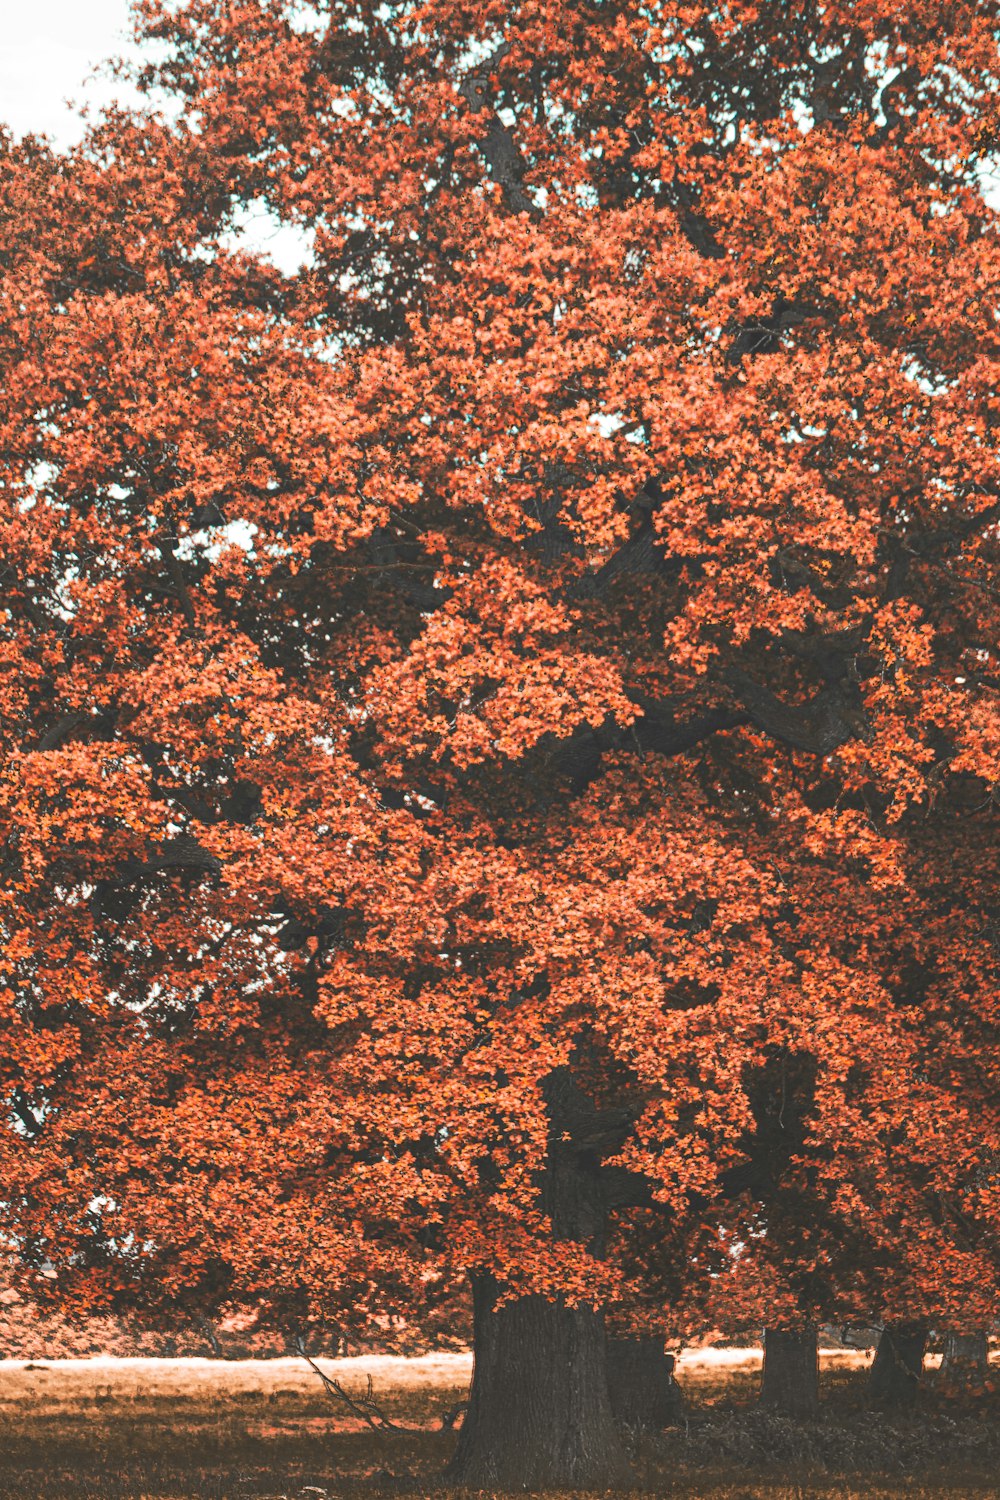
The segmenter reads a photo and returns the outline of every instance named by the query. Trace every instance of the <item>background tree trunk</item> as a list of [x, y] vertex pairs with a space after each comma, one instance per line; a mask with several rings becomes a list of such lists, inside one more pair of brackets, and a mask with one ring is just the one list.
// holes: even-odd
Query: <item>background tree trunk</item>
[[764, 1355], [759, 1404], [791, 1417], [802, 1418], [815, 1416], [819, 1408], [818, 1353], [817, 1331], [814, 1324], [796, 1329], [766, 1328], [764, 1336]]
[[665, 1352], [662, 1337], [614, 1337], [607, 1340], [607, 1377], [612, 1411], [619, 1426], [660, 1429], [679, 1420], [684, 1410], [683, 1396], [674, 1376], [674, 1358]]
[[550, 1302], [539, 1296], [522, 1297], [497, 1309], [498, 1283], [483, 1275], [474, 1280], [474, 1371], [468, 1410], [447, 1476], [451, 1483], [475, 1489], [600, 1489], [629, 1486], [632, 1477], [610, 1407], [605, 1361], [606, 1347], [603, 1314], [586, 1307], [569, 1308], [561, 1301]]
[[989, 1373], [988, 1352], [988, 1339], [985, 1331], [962, 1332], [949, 1330], [945, 1335], [940, 1377], [950, 1383], [972, 1388], [983, 1385]]
[[886, 1408], [904, 1409], [916, 1404], [922, 1382], [923, 1361], [926, 1348], [928, 1329], [925, 1321], [886, 1324], [877, 1347], [869, 1378], [869, 1393], [872, 1401]]

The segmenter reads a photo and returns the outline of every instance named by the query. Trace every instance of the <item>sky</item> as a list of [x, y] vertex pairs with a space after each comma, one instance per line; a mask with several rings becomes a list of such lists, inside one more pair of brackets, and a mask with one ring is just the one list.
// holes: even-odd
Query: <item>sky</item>
[[57, 146], [64, 147], [79, 139], [82, 129], [65, 102], [69, 98], [97, 105], [125, 95], [125, 85], [108, 79], [86, 81], [93, 69], [107, 58], [126, 49], [128, 0], [0, 0], [0, 120], [19, 135], [31, 132], [47, 134]]

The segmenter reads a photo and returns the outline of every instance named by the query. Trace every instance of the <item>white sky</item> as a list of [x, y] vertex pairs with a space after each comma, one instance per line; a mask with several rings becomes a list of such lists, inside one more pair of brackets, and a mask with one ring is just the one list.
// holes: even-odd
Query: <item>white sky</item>
[[65, 146], [78, 139], [82, 129], [65, 102], [69, 98], [98, 105], [124, 93], [123, 85], [107, 79], [85, 82], [94, 68], [110, 56], [124, 52], [128, 25], [128, 0], [0, 0], [0, 121], [20, 136], [29, 132], [47, 134], [57, 146]]

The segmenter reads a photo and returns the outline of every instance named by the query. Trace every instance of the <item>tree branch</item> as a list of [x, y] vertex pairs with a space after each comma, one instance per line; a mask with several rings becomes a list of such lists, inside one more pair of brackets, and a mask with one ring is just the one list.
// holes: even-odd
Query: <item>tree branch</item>
[[156, 545], [166, 566], [173, 585], [173, 592], [179, 603], [188, 625], [192, 628], [196, 628], [196, 617], [192, 601], [177, 557], [170, 542], [157, 540]]
[[367, 1376], [367, 1390], [363, 1397], [351, 1397], [338, 1380], [323, 1371], [306, 1349], [303, 1338], [299, 1335], [294, 1342], [296, 1350], [320, 1378], [328, 1395], [342, 1401], [355, 1416], [364, 1420], [374, 1432], [381, 1434], [392, 1432], [408, 1432], [416, 1430], [399, 1425], [386, 1416], [375, 1401], [371, 1376]]
[[490, 109], [491, 115], [486, 135], [477, 143], [488, 164], [492, 177], [502, 188], [505, 204], [513, 212], [525, 212], [536, 218], [541, 216], [537, 206], [524, 190], [522, 183], [526, 164], [510, 130], [493, 110], [489, 98], [489, 75], [510, 50], [512, 44], [506, 40], [484, 63], [480, 70], [466, 78], [459, 87], [459, 91], [469, 104], [473, 114]]
[[843, 744], [855, 739], [870, 741], [873, 731], [865, 715], [860, 694], [855, 684], [847, 682], [824, 688], [812, 699], [801, 705], [788, 704], [739, 669], [731, 668], [724, 676], [744, 705], [752, 723], [767, 734], [795, 748], [814, 755], [826, 756]]

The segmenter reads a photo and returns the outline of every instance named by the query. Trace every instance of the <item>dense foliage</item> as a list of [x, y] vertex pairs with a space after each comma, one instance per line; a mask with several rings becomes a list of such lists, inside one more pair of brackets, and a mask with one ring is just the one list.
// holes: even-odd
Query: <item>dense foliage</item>
[[[2, 171], [2, 662], [0, 682], [5, 1218], [29, 1279], [50, 1264], [52, 1294], [72, 1303], [268, 1301], [281, 1316], [361, 1316], [438, 1300], [469, 1270], [522, 1292], [568, 1293], [664, 1321], [935, 1311], [970, 1325], [994, 1315], [998, 1274], [997, 893], [1000, 246], [984, 187], [998, 128], [996, 7], [987, 3], [654, 5], [253, 0], [141, 0], [149, 114], [111, 113], [70, 156], [7, 140]], [[249, 210], [308, 245], [298, 274], [283, 274], [238, 236]]]

